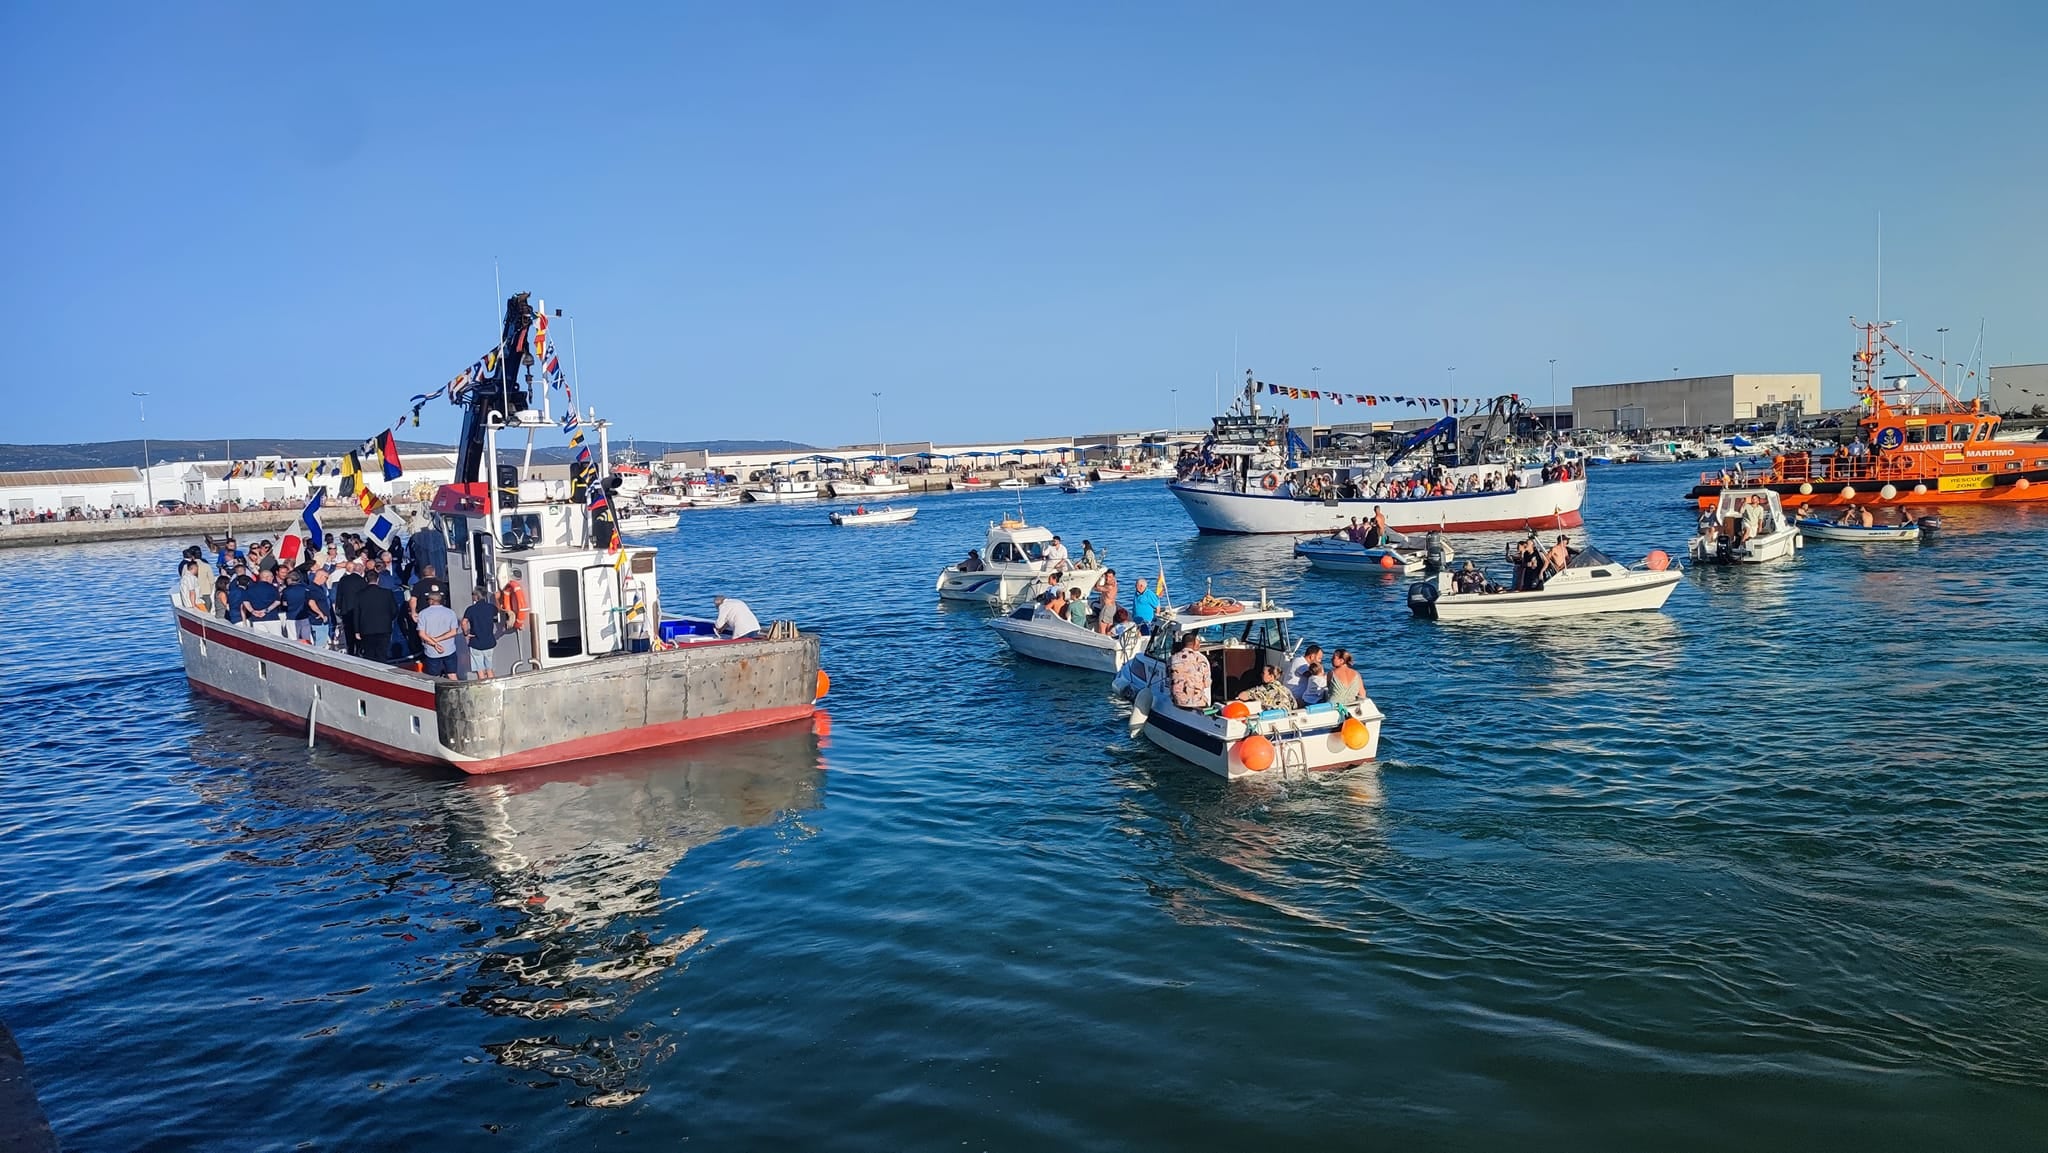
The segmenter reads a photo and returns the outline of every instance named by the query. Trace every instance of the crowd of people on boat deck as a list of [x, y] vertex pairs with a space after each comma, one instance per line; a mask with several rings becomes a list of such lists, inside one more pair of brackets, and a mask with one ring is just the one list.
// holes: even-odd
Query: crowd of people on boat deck
[[[1132, 632], [1150, 634], [1159, 617], [1162, 605], [1150, 579], [1138, 577], [1129, 609], [1120, 605], [1120, 583], [1115, 569], [1107, 566], [1090, 541], [1084, 539], [1079, 560], [1073, 559], [1059, 537], [1055, 535], [1042, 553], [1047, 571], [1032, 593], [1031, 602], [1018, 611], [1025, 616], [1051, 615], [1103, 635], [1120, 637]], [[971, 550], [969, 560], [978, 559]]]
[[[1345, 707], [1365, 698], [1365, 687], [1348, 648], [1335, 648], [1330, 655], [1330, 665], [1325, 669], [1323, 648], [1311, 642], [1284, 667], [1269, 661], [1260, 664], [1259, 683], [1241, 691], [1234, 698], [1258, 710], [1273, 709], [1293, 710], [1327, 701]], [[1191, 630], [1180, 637], [1168, 668], [1171, 697], [1175, 706], [1197, 712], [1210, 709], [1214, 702], [1214, 668], [1208, 656], [1200, 650], [1200, 632]]]
[[1702, 536], [1712, 539], [1717, 533], [1724, 534], [1734, 544], [1746, 544], [1759, 537], [1775, 533], [1782, 527], [1762, 494], [1752, 494], [1742, 500], [1739, 511], [1718, 522], [1712, 512], [1702, 519]]
[[1526, 537], [1513, 546], [1508, 558], [1511, 565], [1511, 585], [1503, 586], [1492, 581], [1469, 559], [1451, 575], [1454, 591], [1461, 594], [1489, 594], [1542, 591], [1550, 578], [1570, 565], [1574, 554], [1567, 534], [1560, 534], [1547, 549], [1542, 545], [1535, 530], [1531, 530]]
[[505, 584], [495, 602], [483, 588], [474, 589], [468, 606], [451, 605], [449, 587], [440, 575], [447, 566], [447, 542], [440, 530], [428, 528], [384, 545], [351, 532], [329, 538], [324, 548], [282, 558], [271, 540], [258, 541], [243, 550], [231, 536], [219, 544], [211, 556], [200, 545], [187, 546], [181, 558], [177, 597], [182, 607], [249, 630], [386, 663], [417, 662], [425, 674], [450, 679], [495, 677], [499, 642], [531, 625], [526, 592], [516, 579]]
[[[1310, 470], [1268, 472], [1258, 484], [1274, 495], [1301, 499], [1378, 500], [1409, 500], [1518, 491], [1526, 483], [1525, 470], [1513, 466], [1478, 472], [1464, 471], [1454, 472], [1441, 465], [1416, 473], [1370, 477], [1340, 478], [1334, 471]], [[1213, 479], [1228, 468], [1222, 461], [1188, 463], [1184, 456], [1178, 479]], [[1580, 467], [1564, 461], [1543, 464], [1536, 472], [1544, 485], [1576, 478]]]

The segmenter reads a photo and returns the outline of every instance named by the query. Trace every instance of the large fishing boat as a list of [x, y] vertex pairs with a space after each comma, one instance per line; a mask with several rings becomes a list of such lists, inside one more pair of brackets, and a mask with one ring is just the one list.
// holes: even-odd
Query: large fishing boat
[[[500, 463], [498, 436], [523, 434], [527, 450], [554, 421], [533, 408], [531, 365], [547, 366], [546, 317], [521, 294], [509, 300], [500, 345], [443, 389], [465, 412], [454, 483], [438, 488], [427, 516], [445, 544], [450, 607], [466, 607], [478, 588], [519, 626], [498, 638], [496, 679], [458, 681], [426, 676], [410, 667], [299, 642], [259, 625], [235, 625], [173, 601], [185, 670], [193, 688], [240, 708], [396, 761], [450, 766], [472, 774], [521, 769], [668, 745], [809, 718], [825, 683], [818, 669], [819, 638], [785, 625], [770, 629], [768, 639], [719, 639], [707, 623], [663, 616], [656, 576], [656, 549], [620, 544], [610, 498], [620, 485], [601, 450], [593, 462], [584, 447], [565, 494], [529, 500], [518, 463]], [[388, 538], [398, 515], [384, 509], [365, 526], [371, 539]], [[570, 395], [572, 444], [583, 442]], [[302, 522], [318, 537], [318, 519], [304, 515]]]
[[[1261, 410], [1250, 374], [1243, 394], [1228, 413], [1215, 417], [1198, 458], [1184, 462], [1170, 488], [1201, 532], [1240, 534], [1322, 534], [1381, 513], [1391, 529], [1474, 531], [1579, 527], [1586, 483], [1582, 471], [1571, 467], [1546, 469], [1488, 462], [1489, 451], [1511, 427], [1517, 403], [1511, 397], [1496, 398], [1479, 427], [1460, 430], [1459, 417], [1449, 415], [1410, 435], [1384, 460], [1335, 462], [1312, 460], [1308, 446], [1290, 429], [1287, 415]], [[1444, 450], [1421, 458], [1415, 454], [1437, 445]]]
[[[1828, 456], [1800, 450], [1778, 453], [1764, 476], [1739, 477], [1724, 471], [1705, 474], [1688, 495], [1704, 510], [1713, 507], [1726, 487], [1769, 488], [1787, 505], [1826, 508], [1854, 505], [1914, 505], [2048, 500], [2048, 442], [1998, 440], [1999, 416], [1980, 398], [1962, 400], [1951, 393], [1885, 332], [1890, 321], [1854, 324], [1863, 334], [1862, 347], [1853, 355], [1853, 377], [1863, 409], [1856, 438]], [[1888, 378], [1883, 371], [1887, 353], [1896, 353], [1912, 371]]]

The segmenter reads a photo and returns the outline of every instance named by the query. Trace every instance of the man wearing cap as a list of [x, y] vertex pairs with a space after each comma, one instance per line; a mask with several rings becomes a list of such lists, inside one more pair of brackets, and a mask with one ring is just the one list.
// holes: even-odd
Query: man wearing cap
[[760, 622], [743, 600], [716, 594], [713, 599], [718, 612], [714, 628], [715, 634], [738, 639], [758, 637], [760, 630]]

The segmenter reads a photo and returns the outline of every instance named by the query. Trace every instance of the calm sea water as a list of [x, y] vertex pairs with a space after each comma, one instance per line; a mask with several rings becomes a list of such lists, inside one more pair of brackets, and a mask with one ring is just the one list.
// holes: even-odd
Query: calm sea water
[[[57, 1129], [72, 1149], [816, 1149], [1705, 1148], [2041, 1148], [2048, 1130], [2048, 624], [2048, 514], [1951, 512], [1946, 536], [1927, 547], [1828, 545], [1774, 570], [1691, 574], [1663, 613], [1493, 629], [1412, 622], [1398, 580], [1306, 572], [1283, 540], [1198, 538], [1161, 484], [1132, 482], [1077, 496], [1025, 493], [1029, 516], [1104, 547], [1125, 581], [1164, 562], [1176, 593], [1272, 591], [1314, 640], [1353, 646], [1387, 721], [1381, 765], [1311, 782], [1227, 784], [1128, 738], [1103, 677], [1013, 661], [975, 610], [936, 604], [930, 583], [1014, 497], [930, 495], [911, 526], [834, 531], [819, 507], [704, 510], [658, 539], [669, 606], [704, 611], [720, 590], [821, 631], [833, 690], [819, 725], [616, 763], [476, 781], [388, 766], [253, 721], [189, 693], [161, 599], [176, 549], [170, 542], [1, 553], [0, 999]], [[1633, 466], [1594, 474], [1587, 534], [1625, 559], [1685, 541], [1684, 468]], [[1496, 538], [1459, 541], [1467, 555], [1498, 554]]]

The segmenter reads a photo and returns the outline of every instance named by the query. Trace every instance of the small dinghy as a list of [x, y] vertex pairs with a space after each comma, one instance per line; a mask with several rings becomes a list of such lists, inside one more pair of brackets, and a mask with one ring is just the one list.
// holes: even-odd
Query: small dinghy
[[1715, 508], [1701, 518], [1700, 533], [1688, 541], [1688, 553], [1695, 564], [1758, 564], [1789, 558], [1803, 547], [1802, 529], [1785, 515], [1778, 492], [1767, 488], [1726, 488], [1721, 491]]
[[914, 518], [918, 510], [913, 506], [904, 508], [883, 507], [874, 509], [859, 507], [851, 511], [829, 513], [828, 518], [831, 524], [839, 526], [863, 526], [906, 522]]
[[1567, 567], [1550, 575], [1538, 590], [1507, 591], [1487, 580], [1468, 562], [1464, 573], [1442, 572], [1432, 579], [1411, 585], [1406, 599], [1413, 615], [1429, 621], [1550, 618], [1622, 611], [1653, 611], [1661, 609], [1683, 574], [1660, 549], [1649, 553], [1641, 569], [1624, 565], [1589, 546], [1573, 553]]
[[1084, 478], [1074, 477], [1066, 480], [1060, 484], [1060, 490], [1067, 494], [1080, 494], [1091, 490], [1093, 484]]
[[1443, 568], [1454, 559], [1454, 552], [1439, 532], [1431, 532], [1420, 547], [1408, 537], [1390, 533], [1389, 544], [1367, 547], [1340, 536], [1313, 537], [1297, 541], [1293, 554], [1307, 560], [1312, 567], [1341, 572], [1377, 572], [1394, 571], [1413, 573]]
[[1873, 524], [1866, 526], [1858, 522], [1843, 522], [1809, 515], [1796, 522], [1803, 535], [1817, 539], [1846, 542], [1918, 542], [1932, 537], [1941, 527], [1937, 516], [1924, 516], [1898, 524]]
[[625, 512], [616, 519], [617, 528], [622, 533], [652, 533], [675, 529], [679, 522], [679, 514], [674, 511], [653, 511], [644, 509]]
[[1033, 605], [1025, 605], [1008, 614], [985, 622], [1019, 655], [1046, 662], [1114, 674], [1143, 647], [1146, 637], [1133, 625], [1125, 624], [1123, 634], [1102, 634]]

